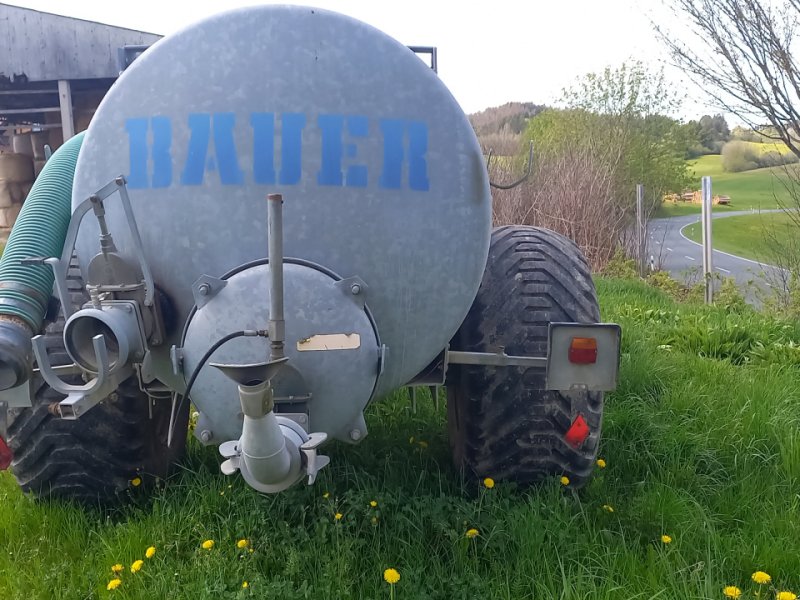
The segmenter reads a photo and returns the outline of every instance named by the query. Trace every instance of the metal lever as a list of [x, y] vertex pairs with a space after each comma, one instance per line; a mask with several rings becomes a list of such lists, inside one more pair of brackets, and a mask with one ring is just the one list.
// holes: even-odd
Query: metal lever
[[20, 261], [20, 265], [49, 265], [54, 273], [54, 279], [56, 290], [62, 309], [65, 321], [72, 315], [72, 304], [66, 282], [66, 269], [61, 259], [54, 257], [27, 257]]
[[[531, 141], [529, 145], [529, 154], [527, 164], [527, 169], [525, 175], [516, 181], [510, 184], [500, 184], [490, 181], [490, 186], [497, 189], [506, 190], [512, 189], [518, 186], [527, 180], [530, 176], [532, 171], [533, 155], [533, 141]], [[489, 169], [493, 155], [493, 150], [490, 149], [487, 159], [487, 171]]]
[[308, 486], [313, 484], [319, 471], [330, 463], [330, 457], [317, 454], [317, 449], [327, 438], [327, 434], [323, 432], [310, 433], [308, 440], [303, 443], [300, 447], [301, 452], [305, 458], [306, 462], [306, 472], [308, 476]]

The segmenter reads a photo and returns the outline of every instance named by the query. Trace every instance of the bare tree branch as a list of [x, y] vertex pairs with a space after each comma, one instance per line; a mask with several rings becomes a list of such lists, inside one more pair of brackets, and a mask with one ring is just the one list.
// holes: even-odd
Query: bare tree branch
[[[674, 63], [704, 88], [716, 103], [727, 112], [733, 113], [754, 129], [769, 123], [775, 133], [765, 132], [765, 136], [785, 143], [794, 154], [800, 157], [800, 69], [792, 54], [798, 42], [797, 30], [800, 13], [800, 0], [671, 0], [672, 10], [689, 28], [679, 34], [654, 24], [657, 34], [670, 50]], [[693, 40], [694, 47], [682, 40]], [[703, 52], [694, 49], [699, 43]]]

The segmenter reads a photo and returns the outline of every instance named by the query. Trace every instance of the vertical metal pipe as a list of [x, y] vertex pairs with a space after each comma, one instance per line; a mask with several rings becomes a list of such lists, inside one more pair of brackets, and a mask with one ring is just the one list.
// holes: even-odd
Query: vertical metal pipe
[[701, 181], [702, 185], [701, 191], [702, 201], [701, 223], [702, 229], [703, 257], [703, 269], [705, 284], [705, 300], [707, 304], [713, 303], [713, 262], [712, 225], [712, 195], [711, 178], [708, 176], [704, 176]]
[[282, 205], [283, 203], [282, 194], [268, 194], [268, 251], [270, 282], [270, 299], [269, 334], [271, 345], [270, 361], [276, 360], [284, 357], [285, 324], [284, 317], [283, 245]]

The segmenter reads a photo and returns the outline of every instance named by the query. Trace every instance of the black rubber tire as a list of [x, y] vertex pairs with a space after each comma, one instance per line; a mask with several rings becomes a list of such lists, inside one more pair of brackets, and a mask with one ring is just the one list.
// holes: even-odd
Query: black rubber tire
[[[177, 417], [173, 445], [168, 448], [166, 443], [171, 407], [170, 399], [151, 400], [139, 388], [136, 375], [123, 382], [116, 391], [77, 420], [69, 421], [57, 417], [55, 405], [65, 397], [53, 390], [39, 376], [34, 377], [35, 396], [32, 407], [10, 411], [7, 441], [13, 455], [11, 470], [23, 491], [32, 493], [39, 498], [55, 498], [72, 500], [82, 504], [110, 504], [124, 497], [121, 492], [131, 487], [131, 482], [137, 477], [145, 487], [156, 478], [166, 478], [172, 465], [183, 455], [188, 427], [188, 403]], [[64, 323], [63, 315], [59, 314], [58, 319], [46, 328], [45, 334], [52, 365], [72, 364], [64, 348], [62, 336]], [[81, 303], [83, 289], [78, 268], [72, 265], [68, 283], [76, 305]], [[80, 377], [75, 376], [74, 383], [81, 383]]]
[[[543, 371], [534, 369], [453, 365], [448, 372], [448, 430], [455, 465], [468, 477], [512, 481], [524, 485], [555, 476], [567, 475], [571, 487], [582, 487], [591, 476], [600, 440], [603, 406], [602, 393], [544, 391], [545, 377]], [[493, 230], [487, 266], [478, 294], [464, 322], [451, 343], [451, 349], [478, 352], [496, 352], [503, 348], [510, 355], [546, 356], [549, 322], [597, 323], [600, 319], [599, 306], [589, 268], [583, 255], [573, 242], [551, 230], [522, 226], [506, 226]], [[579, 414], [589, 426], [589, 435], [577, 449], [563, 438]]]

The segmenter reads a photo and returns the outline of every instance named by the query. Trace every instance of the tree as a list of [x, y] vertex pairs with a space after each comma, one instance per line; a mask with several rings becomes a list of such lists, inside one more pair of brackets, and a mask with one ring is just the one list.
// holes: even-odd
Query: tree
[[692, 180], [685, 158], [688, 137], [685, 128], [675, 120], [665, 115], [674, 111], [677, 102], [662, 74], [649, 72], [639, 63], [629, 63], [618, 68], [584, 76], [570, 89], [565, 91], [560, 109], [548, 109], [530, 119], [525, 137], [534, 142], [535, 156], [533, 175], [525, 185], [510, 191], [496, 191], [493, 205], [496, 224], [518, 223], [549, 227], [576, 240], [595, 268], [602, 267], [620, 246], [630, 242], [635, 220], [635, 184], [644, 183], [649, 212], [659, 206], [666, 192], [679, 192]]
[[766, 137], [783, 142], [800, 158], [800, 69], [792, 51], [797, 41], [797, 29], [800, 16], [800, 0], [671, 0], [670, 5], [682, 22], [688, 22], [689, 28], [681, 27], [679, 32], [656, 25], [655, 29], [672, 54], [674, 61], [708, 92], [725, 111], [735, 114], [752, 128], [761, 130], [765, 120], [771, 127]]
[[608, 150], [608, 159], [620, 162], [616, 171], [620, 194], [630, 199], [637, 183], [645, 185], [650, 212], [657, 207], [666, 193], [679, 192], [693, 181], [684, 159], [686, 152], [686, 133], [678, 122], [666, 115], [678, 111], [680, 100], [666, 80], [662, 71], [648, 71], [641, 62], [630, 62], [615, 69], [607, 68], [602, 72], [587, 74], [564, 93], [564, 102], [571, 111], [585, 111], [586, 116], [575, 123], [582, 127], [584, 137], [592, 137]]

